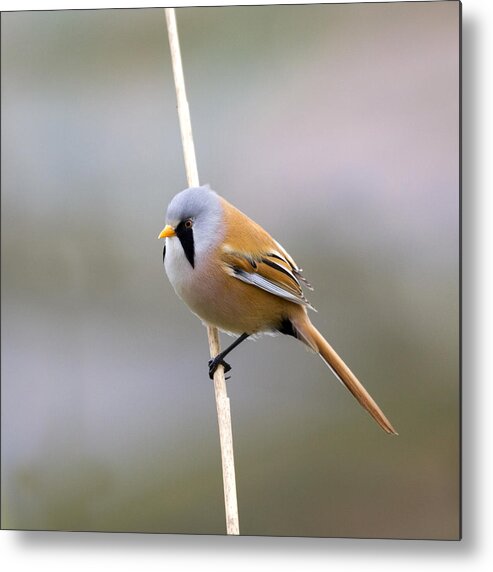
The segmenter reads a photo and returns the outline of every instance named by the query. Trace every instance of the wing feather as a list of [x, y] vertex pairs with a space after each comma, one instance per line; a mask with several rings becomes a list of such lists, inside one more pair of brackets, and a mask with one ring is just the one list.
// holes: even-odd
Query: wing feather
[[269, 253], [259, 253], [253, 257], [251, 253], [244, 253], [233, 250], [229, 247], [222, 251], [222, 261], [229, 274], [242, 281], [253, 285], [282, 298], [314, 309], [305, 297], [300, 283], [288, 261], [280, 259], [276, 256], [274, 261]]
[[237, 279], [262, 289], [280, 297], [304, 306], [314, 309], [305, 297], [302, 289], [301, 282], [308, 288], [313, 289], [302, 274], [302, 269], [298, 267], [287, 251], [260, 226], [224, 199], [221, 199], [225, 210], [227, 223], [225, 237], [220, 253], [220, 257], [226, 271]]

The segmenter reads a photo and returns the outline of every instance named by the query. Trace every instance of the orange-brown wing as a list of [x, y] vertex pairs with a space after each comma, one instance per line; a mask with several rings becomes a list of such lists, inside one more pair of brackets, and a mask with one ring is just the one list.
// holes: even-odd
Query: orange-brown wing
[[311, 288], [302, 275], [300, 270], [286, 251], [261, 227], [226, 201], [223, 202], [226, 213], [226, 236], [220, 254], [221, 259], [227, 272], [236, 278], [290, 301], [313, 308], [303, 294], [300, 280], [304, 281], [307, 287]]

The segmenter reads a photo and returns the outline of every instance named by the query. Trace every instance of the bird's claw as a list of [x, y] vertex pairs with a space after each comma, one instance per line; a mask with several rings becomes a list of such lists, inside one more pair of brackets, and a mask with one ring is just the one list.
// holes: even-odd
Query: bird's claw
[[[219, 365], [222, 365], [224, 369], [224, 373], [227, 373], [232, 369], [230, 365], [222, 359], [221, 359], [217, 357], [216, 358], [209, 360], [208, 364], [209, 368], [209, 376], [211, 380], [213, 379], [215, 371]], [[229, 377], [225, 378], [229, 380]]]

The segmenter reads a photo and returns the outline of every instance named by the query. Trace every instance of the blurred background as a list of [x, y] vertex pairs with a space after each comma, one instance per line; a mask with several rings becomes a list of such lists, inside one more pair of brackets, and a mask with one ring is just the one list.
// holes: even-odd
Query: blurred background
[[[241, 534], [249, 535], [330, 536], [451, 539], [459, 535], [459, 6], [457, 2], [252, 7], [182, 8], [177, 13], [200, 177], [272, 233], [287, 248], [316, 288], [309, 298], [319, 312], [311, 318], [357, 374], [398, 430], [399, 438], [384, 434], [319, 360], [291, 338], [280, 337], [245, 343], [231, 357], [232, 377], [228, 384], [232, 410]], [[2, 13], [1, 251], [2, 525], [6, 528], [224, 534], [225, 527], [219, 445], [213, 387], [207, 376], [208, 347], [205, 329], [175, 295], [162, 270], [162, 242], [157, 240], [169, 199], [186, 185], [164, 14], [160, 9]]]

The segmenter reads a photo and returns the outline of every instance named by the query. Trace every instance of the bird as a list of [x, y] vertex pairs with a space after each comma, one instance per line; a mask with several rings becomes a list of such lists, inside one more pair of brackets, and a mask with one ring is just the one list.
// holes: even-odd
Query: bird
[[221, 331], [238, 336], [233, 343], [208, 362], [210, 379], [221, 364], [226, 374], [232, 367], [223, 359], [245, 339], [267, 333], [282, 334], [295, 338], [321, 357], [334, 374], [386, 433], [397, 435], [395, 429], [368, 392], [333, 348], [311, 322], [307, 310], [315, 310], [305, 296], [303, 289], [313, 290], [300, 268], [284, 248], [264, 229], [207, 185], [186, 188], [174, 196], [168, 205], [165, 226], [157, 238], [164, 239], [163, 260], [166, 274], [177, 295], [205, 325], [216, 327]]

